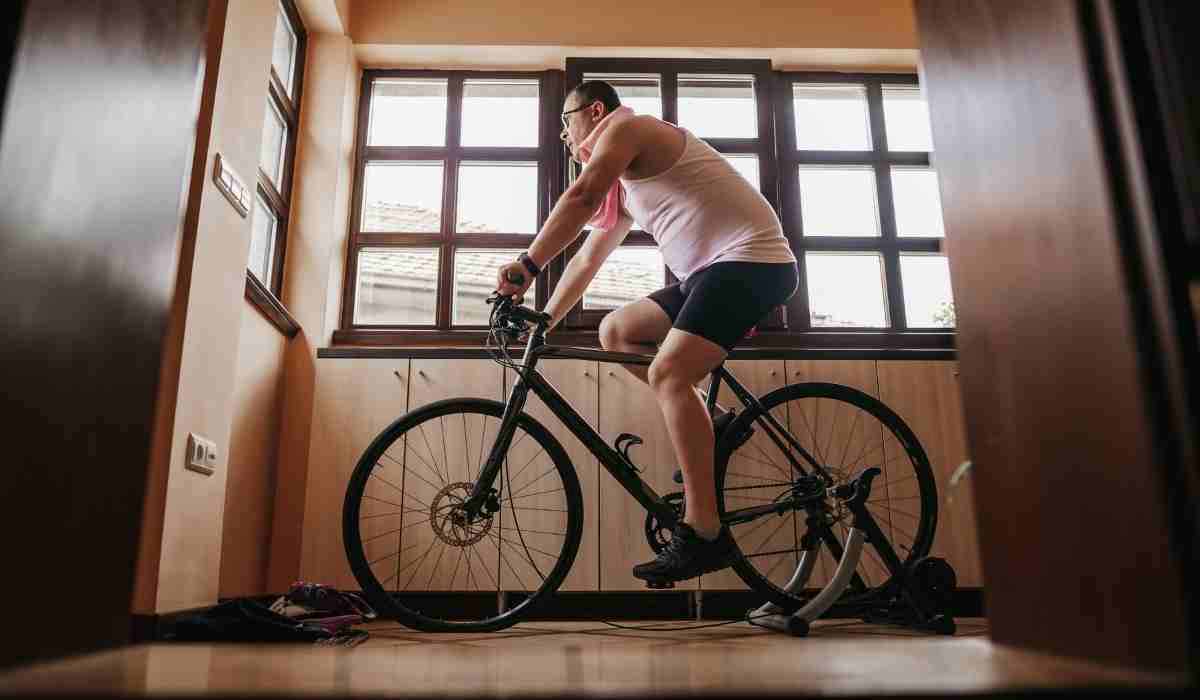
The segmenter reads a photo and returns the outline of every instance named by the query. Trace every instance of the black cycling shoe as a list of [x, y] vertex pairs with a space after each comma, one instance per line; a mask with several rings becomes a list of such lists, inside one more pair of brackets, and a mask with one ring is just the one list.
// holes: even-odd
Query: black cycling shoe
[[[713, 423], [715, 442], [719, 443], [724, 431], [732, 422], [736, 416], [732, 409], [713, 419]], [[754, 431], [754, 428], [749, 428], [739, 435], [734, 442], [733, 449], [735, 450], [744, 444], [749, 440]], [[673, 475], [673, 481], [678, 484], [684, 484], [683, 475], [681, 469], [677, 469]]]
[[678, 523], [673, 531], [672, 538], [665, 549], [660, 552], [655, 560], [637, 565], [632, 570], [634, 576], [647, 582], [649, 587], [662, 587], [666, 584], [693, 578], [705, 573], [710, 573], [730, 566], [736, 553], [736, 548], [728, 528], [723, 525], [716, 540], [709, 541], [699, 536], [692, 527], [684, 523]]

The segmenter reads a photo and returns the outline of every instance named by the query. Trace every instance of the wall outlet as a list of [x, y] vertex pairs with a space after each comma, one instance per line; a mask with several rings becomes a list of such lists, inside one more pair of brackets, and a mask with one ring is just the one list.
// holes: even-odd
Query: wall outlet
[[185, 465], [188, 469], [207, 475], [214, 474], [217, 462], [217, 454], [215, 442], [189, 432], [187, 446], [187, 457]]

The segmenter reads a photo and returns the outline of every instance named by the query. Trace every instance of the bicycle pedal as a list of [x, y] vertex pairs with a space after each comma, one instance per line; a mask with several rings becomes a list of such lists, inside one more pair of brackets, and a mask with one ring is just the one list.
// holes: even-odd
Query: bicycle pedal
[[664, 581], [646, 580], [646, 588], [656, 590], [673, 589], [676, 587], [674, 581]]

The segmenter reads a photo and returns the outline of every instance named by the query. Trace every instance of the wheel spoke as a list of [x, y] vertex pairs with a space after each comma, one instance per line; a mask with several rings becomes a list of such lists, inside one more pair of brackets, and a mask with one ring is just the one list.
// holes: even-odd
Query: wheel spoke
[[506, 499], [501, 499], [499, 502], [503, 503], [519, 499], [559, 492], [565, 492], [565, 488], [560, 488], [558, 489], [553, 489], [545, 491], [528, 494], [514, 496]]
[[443, 474], [440, 469], [440, 465], [438, 465], [426, 433], [424, 430], [423, 424], [418, 424], [418, 428], [421, 434], [431, 460], [435, 467], [439, 467], [437, 471], [439, 478], [445, 486], [448, 484], [448, 480]]
[[845, 469], [845, 458], [847, 455], [851, 440], [860, 422], [863, 411], [860, 409], [856, 415], [855, 420], [850, 430], [847, 435], [847, 439], [844, 445], [842, 455], [839, 464], [839, 469]]

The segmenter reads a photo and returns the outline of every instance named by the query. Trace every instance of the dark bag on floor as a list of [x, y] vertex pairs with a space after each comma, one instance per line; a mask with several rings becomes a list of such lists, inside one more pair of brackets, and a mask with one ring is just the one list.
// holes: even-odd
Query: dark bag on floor
[[294, 620], [274, 612], [268, 607], [249, 599], [235, 599], [221, 604], [205, 612], [185, 617], [176, 621], [164, 638], [173, 641], [267, 642], [314, 642], [331, 638], [334, 634], [326, 626]]

